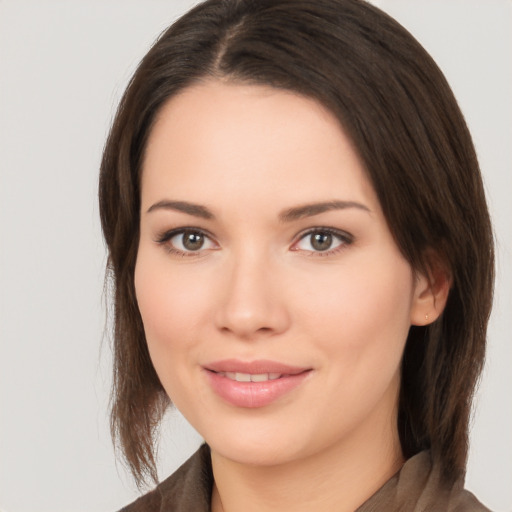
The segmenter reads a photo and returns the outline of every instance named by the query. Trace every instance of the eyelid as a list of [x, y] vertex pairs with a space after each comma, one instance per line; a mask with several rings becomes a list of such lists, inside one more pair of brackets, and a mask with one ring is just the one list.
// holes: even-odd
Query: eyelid
[[213, 249], [200, 249], [196, 251], [183, 251], [170, 245], [169, 243], [172, 238], [186, 232], [191, 232], [200, 234], [206, 238], [218, 248], [218, 244], [213, 235], [207, 230], [192, 226], [180, 226], [182, 227], [166, 230], [157, 235], [154, 240], [156, 244], [167, 246], [167, 250], [171, 253], [178, 255], [187, 257], [190, 256], [201, 256], [205, 251]]
[[[290, 248], [293, 251], [304, 251], [316, 256], [325, 256], [336, 253], [342, 250], [347, 246], [354, 242], [354, 236], [346, 231], [331, 227], [316, 226], [316, 227], [306, 229], [298, 234], [295, 239]], [[297, 248], [296, 246], [306, 237], [317, 233], [329, 234], [343, 241], [340, 245], [332, 249], [328, 249], [324, 251], [309, 251]]]
[[[311, 255], [326, 256], [337, 252], [344, 249], [348, 245], [352, 244], [354, 240], [354, 236], [347, 232], [333, 227], [316, 226], [302, 231], [296, 236], [290, 248], [291, 251], [301, 251], [310, 253]], [[343, 242], [334, 248], [323, 251], [309, 251], [295, 247], [306, 237], [316, 233], [329, 234]], [[173, 228], [162, 232], [153, 240], [160, 245], [166, 245], [174, 237], [188, 231], [197, 233], [202, 235], [206, 238], [218, 248], [218, 244], [213, 236], [208, 230], [192, 226], [184, 226], [177, 228]], [[175, 254], [183, 256], [199, 256], [207, 250], [213, 250], [210, 248], [204, 249], [200, 249], [196, 251], [183, 251], [175, 247], [168, 245], [168, 251]]]
[[182, 233], [187, 231], [196, 232], [205, 236], [210, 239], [214, 239], [214, 236], [207, 230], [194, 226], [182, 226], [161, 231], [155, 238], [154, 242], [161, 243], [167, 241], [174, 236]]

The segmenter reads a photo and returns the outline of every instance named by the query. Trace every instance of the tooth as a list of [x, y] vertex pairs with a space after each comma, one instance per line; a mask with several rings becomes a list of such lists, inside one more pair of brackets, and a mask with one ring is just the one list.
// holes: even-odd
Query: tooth
[[264, 382], [270, 380], [275, 380], [281, 377], [283, 375], [279, 373], [250, 374], [246, 373], [224, 372], [218, 372], [218, 374], [223, 376], [229, 379], [234, 380], [240, 382]]
[[255, 375], [251, 375], [251, 381], [254, 382], [263, 382], [269, 380], [269, 374], [253, 374]]

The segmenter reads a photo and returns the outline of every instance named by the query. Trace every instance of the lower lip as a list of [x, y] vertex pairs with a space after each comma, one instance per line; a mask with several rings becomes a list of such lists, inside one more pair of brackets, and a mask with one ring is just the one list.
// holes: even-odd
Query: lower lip
[[206, 370], [206, 374], [213, 389], [219, 396], [232, 405], [245, 408], [257, 408], [269, 405], [276, 401], [296, 388], [310, 375], [311, 371], [305, 371], [299, 374], [282, 376], [280, 378], [263, 382], [239, 382], [228, 378], [220, 374]]

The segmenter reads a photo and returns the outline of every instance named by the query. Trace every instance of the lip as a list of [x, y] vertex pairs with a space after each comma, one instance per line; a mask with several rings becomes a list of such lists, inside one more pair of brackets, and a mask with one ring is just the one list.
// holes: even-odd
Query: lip
[[235, 359], [227, 359], [206, 364], [203, 368], [217, 373], [226, 372], [233, 372], [254, 374], [273, 373], [277, 373], [289, 375], [297, 375], [312, 368], [293, 366], [270, 360], [256, 360], [248, 362]]
[[[208, 382], [215, 393], [227, 402], [236, 407], [249, 408], [255, 408], [264, 407], [273, 403], [300, 386], [311, 373], [312, 368], [292, 366], [275, 361], [265, 360], [258, 360], [247, 362], [232, 359], [213, 362], [203, 366]], [[278, 378], [261, 382], [240, 382], [227, 377], [225, 373], [238, 373], [255, 375], [270, 374], [281, 374]]]

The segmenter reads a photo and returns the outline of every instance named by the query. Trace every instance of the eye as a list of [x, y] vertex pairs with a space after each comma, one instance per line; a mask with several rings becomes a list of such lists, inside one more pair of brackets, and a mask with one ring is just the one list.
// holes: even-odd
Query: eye
[[347, 233], [331, 229], [317, 228], [319, 229], [311, 230], [301, 236], [299, 240], [292, 246], [292, 250], [299, 250], [314, 253], [324, 253], [329, 254], [337, 251], [346, 245], [350, 244], [353, 240], [352, 236]]
[[168, 232], [166, 232], [156, 240], [160, 244], [166, 245], [170, 252], [180, 255], [193, 255], [205, 250], [218, 248], [214, 241], [202, 231], [195, 229], [181, 229]]

